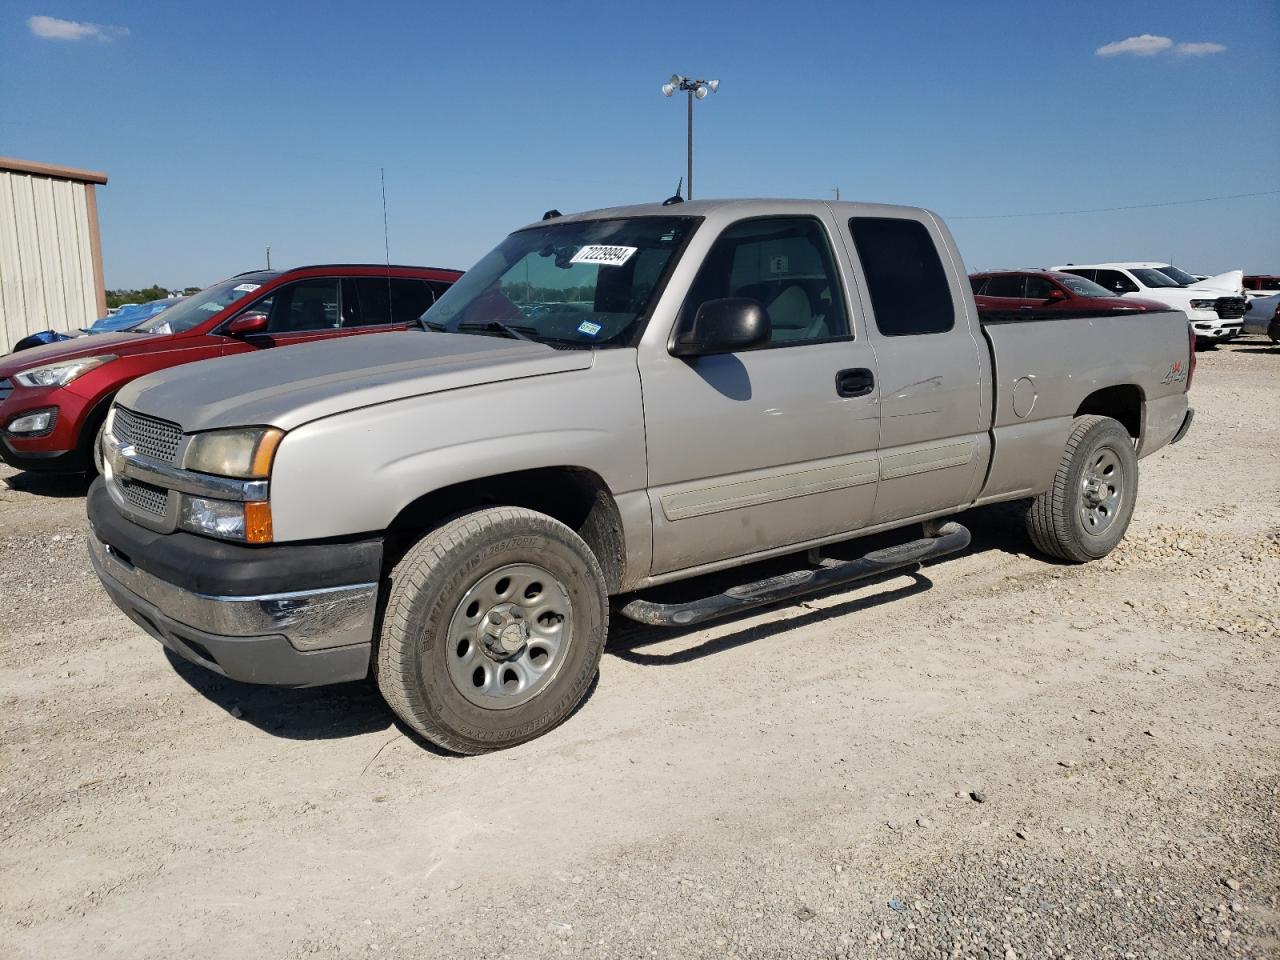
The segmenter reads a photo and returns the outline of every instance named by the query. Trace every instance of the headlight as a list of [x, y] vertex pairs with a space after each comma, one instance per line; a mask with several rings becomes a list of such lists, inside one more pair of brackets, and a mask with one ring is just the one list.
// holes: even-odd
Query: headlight
[[1216, 307], [1216, 301], [1211, 299], [1201, 299], [1199, 300], [1191, 300], [1190, 305], [1192, 309], [1203, 310], [1214, 310]]
[[117, 359], [116, 355], [98, 355], [53, 363], [45, 366], [31, 368], [18, 373], [13, 377], [19, 384], [29, 387], [58, 387], [65, 386], [89, 371], [105, 363]]
[[193, 532], [224, 539], [260, 544], [270, 543], [273, 537], [271, 513], [269, 502], [251, 502], [245, 503], [193, 497], [186, 497], [184, 503], [181, 520], [182, 527]]
[[242, 429], [218, 430], [195, 434], [189, 443], [184, 461], [185, 469], [210, 474], [245, 479], [268, 479], [273, 459], [284, 432], [276, 428], [256, 427]]

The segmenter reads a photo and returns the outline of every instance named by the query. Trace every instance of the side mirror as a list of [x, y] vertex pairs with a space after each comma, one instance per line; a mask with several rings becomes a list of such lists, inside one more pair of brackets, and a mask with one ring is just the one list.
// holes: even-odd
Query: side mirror
[[726, 298], [707, 301], [701, 304], [690, 326], [677, 334], [670, 353], [678, 357], [697, 357], [746, 351], [766, 345], [771, 337], [771, 323], [767, 311], [759, 301], [747, 298]]
[[267, 313], [254, 311], [245, 313], [232, 320], [226, 328], [226, 333], [231, 336], [243, 336], [266, 332], [269, 320]]
[[1055, 288], [1050, 293], [1047, 299], [1054, 302], [1062, 301], [1067, 299], [1067, 295], [1063, 290]]

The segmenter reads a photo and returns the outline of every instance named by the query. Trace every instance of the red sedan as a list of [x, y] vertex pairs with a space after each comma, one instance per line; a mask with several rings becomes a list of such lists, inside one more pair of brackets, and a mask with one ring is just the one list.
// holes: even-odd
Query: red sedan
[[974, 273], [969, 276], [980, 317], [985, 320], [1014, 320], [1018, 319], [1121, 314], [1169, 310], [1167, 305], [1151, 300], [1118, 296], [1094, 282], [1071, 274], [1044, 270], [1022, 270]]
[[384, 265], [324, 265], [280, 271], [255, 271], [229, 278], [173, 306], [130, 331], [71, 339], [0, 357], [0, 458], [15, 468], [31, 471], [81, 471], [94, 469], [97, 438], [115, 393], [129, 381], [162, 369], [214, 357], [273, 348], [322, 339], [406, 329], [461, 275], [460, 271]]

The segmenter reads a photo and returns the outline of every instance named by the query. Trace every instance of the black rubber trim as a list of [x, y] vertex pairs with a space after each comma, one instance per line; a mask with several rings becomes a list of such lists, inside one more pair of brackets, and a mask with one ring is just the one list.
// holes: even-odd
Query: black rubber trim
[[86, 468], [86, 462], [80, 450], [60, 451], [43, 451], [28, 453], [17, 453], [0, 437], [0, 459], [15, 469], [31, 472], [83, 472]]
[[1191, 427], [1195, 412], [1193, 408], [1189, 408], [1180, 427], [1170, 441], [1170, 445], [1176, 444], [1183, 439]]
[[252, 596], [376, 582], [380, 580], [383, 545], [382, 538], [253, 546], [220, 541], [181, 531], [169, 534], [156, 533], [130, 521], [117, 510], [100, 476], [90, 487], [87, 497], [88, 518], [94, 534], [131, 564], [171, 584], [192, 592], [217, 596]]
[[303, 687], [362, 680], [368, 673], [372, 644], [360, 644], [305, 652], [296, 650], [284, 636], [230, 637], [209, 633], [175, 621], [110, 578], [104, 576], [102, 583], [116, 605], [145, 631], [183, 659], [230, 679], [250, 683], [291, 687]]

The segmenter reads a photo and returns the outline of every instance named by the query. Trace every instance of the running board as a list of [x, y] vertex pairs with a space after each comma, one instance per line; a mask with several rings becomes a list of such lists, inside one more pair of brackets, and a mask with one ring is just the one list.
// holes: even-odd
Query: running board
[[780, 601], [868, 578], [962, 550], [969, 545], [971, 538], [968, 528], [954, 521], [938, 526], [935, 535], [907, 543], [870, 552], [860, 558], [847, 561], [826, 561], [818, 569], [801, 570], [734, 587], [715, 595], [683, 603], [658, 603], [640, 599], [632, 599], [620, 611], [624, 616], [644, 624], [656, 626], [688, 626]]

